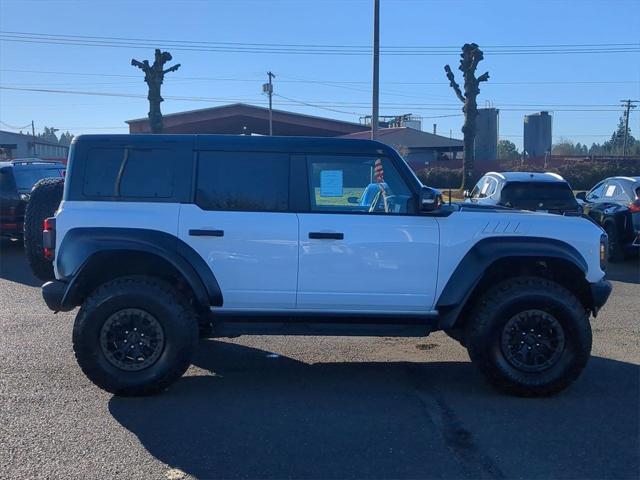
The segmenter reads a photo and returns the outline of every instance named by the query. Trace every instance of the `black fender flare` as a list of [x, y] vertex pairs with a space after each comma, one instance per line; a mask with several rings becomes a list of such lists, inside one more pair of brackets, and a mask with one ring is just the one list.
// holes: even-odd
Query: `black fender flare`
[[69, 229], [56, 253], [56, 263], [59, 279], [67, 283], [67, 287], [61, 302], [63, 306], [71, 307], [77, 304], [73, 294], [77, 291], [77, 281], [91, 266], [92, 262], [107, 252], [142, 252], [154, 255], [167, 262], [182, 275], [193, 291], [198, 305], [204, 309], [210, 306], [222, 306], [223, 299], [220, 287], [212, 271], [203, 259], [194, 249], [174, 235], [156, 230], [131, 228], [87, 227]]
[[485, 271], [496, 261], [508, 258], [522, 257], [537, 258], [553, 258], [560, 259], [570, 262], [578, 268], [586, 275], [588, 268], [588, 264], [582, 255], [572, 246], [568, 243], [553, 239], [534, 237], [490, 237], [478, 241], [464, 256], [447, 282], [436, 303], [436, 308], [439, 312], [439, 328], [446, 329], [453, 327], [459, 315], [471, 294], [482, 278]]

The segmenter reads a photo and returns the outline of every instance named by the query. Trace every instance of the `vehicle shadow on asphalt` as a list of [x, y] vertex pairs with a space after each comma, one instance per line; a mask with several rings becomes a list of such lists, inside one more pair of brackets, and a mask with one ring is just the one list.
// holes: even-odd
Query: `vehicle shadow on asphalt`
[[637, 256], [624, 260], [625, 262], [609, 264], [607, 270], [607, 278], [614, 281], [618, 281], [627, 283], [640, 284], [640, 258]]
[[195, 369], [162, 395], [143, 398], [111, 397], [108, 410], [123, 427], [135, 434], [147, 451], [160, 461], [198, 478], [416, 478], [507, 477], [634, 478], [637, 472], [640, 366], [597, 357], [592, 358], [583, 376], [568, 390], [550, 399], [527, 399], [504, 396], [486, 386], [473, 366], [466, 362], [413, 363], [409, 362], [325, 363], [309, 365], [261, 350], [212, 340], [203, 342], [194, 363]]
[[21, 241], [16, 241], [2, 240], [0, 243], [0, 278], [10, 281], [30, 286], [40, 286], [43, 282], [34, 277], [26, 260], [24, 253], [24, 247]]

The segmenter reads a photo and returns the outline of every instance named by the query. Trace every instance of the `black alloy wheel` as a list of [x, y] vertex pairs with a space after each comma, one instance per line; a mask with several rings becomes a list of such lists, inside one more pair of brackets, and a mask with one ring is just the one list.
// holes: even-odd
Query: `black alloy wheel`
[[565, 346], [565, 340], [563, 328], [556, 318], [546, 312], [539, 310], [526, 310], [510, 318], [504, 326], [502, 331], [500, 345], [505, 359], [514, 367], [524, 372], [541, 372], [553, 366], [558, 360], [562, 354]]
[[160, 356], [164, 348], [165, 341], [163, 329], [156, 318], [144, 310], [133, 308], [127, 308], [116, 312], [109, 317], [102, 326], [100, 333], [100, 346], [105, 357], [111, 364], [120, 369], [128, 371], [138, 371], [146, 368], [154, 364]]

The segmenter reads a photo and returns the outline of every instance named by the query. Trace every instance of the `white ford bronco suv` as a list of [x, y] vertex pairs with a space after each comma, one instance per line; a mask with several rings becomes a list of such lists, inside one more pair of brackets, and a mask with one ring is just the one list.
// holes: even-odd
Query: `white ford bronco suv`
[[[322, 138], [191, 135], [88, 135], [75, 138], [71, 148], [62, 202], [54, 217], [46, 219], [43, 244], [54, 263], [55, 279], [43, 285], [43, 297], [52, 311], [67, 311], [80, 306], [73, 330], [73, 346], [80, 367], [97, 386], [120, 395], [148, 394], [164, 389], [186, 371], [200, 336], [221, 337], [249, 334], [400, 336], [423, 336], [442, 329], [468, 349], [471, 360], [494, 386], [515, 395], [540, 396], [557, 393], [577, 378], [589, 358], [592, 339], [589, 319], [606, 301], [612, 288], [605, 277], [607, 236], [589, 219], [474, 205], [443, 204], [439, 192], [422, 185], [399, 155], [390, 147], [374, 141]], [[370, 204], [363, 205], [358, 199], [373, 182], [380, 188]]]

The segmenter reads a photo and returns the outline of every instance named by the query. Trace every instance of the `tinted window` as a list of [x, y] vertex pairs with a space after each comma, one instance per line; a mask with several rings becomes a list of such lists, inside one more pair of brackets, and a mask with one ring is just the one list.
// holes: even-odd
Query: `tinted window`
[[409, 188], [389, 159], [381, 157], [333, 156], [307, 156], [311, 211], [317, 211], [387, 213], [408, 213], [412, 208], [413, 196]]
[[143, 197], [148, 198], [152, 197], [167, 198], [173, 194], [174, 164], [174, 156], [170, 150], [140, 149], [129, 149], [128, 157], [125, 164], [120, 185], [120, 195], [124, 197]]
[[86, 164], [85, 177], [83, 192], [86, 196], [99, 197], [159, 198], [169, 198], [173, 195], [174, 172], [176, 157], [170, 150], [158, 149], [129, 149], [118, 148], [114, 149], [94, 149], [90, 151]]
[[576, 200], [568, 184], [564, 183], [536, 182], [510, 182], [502, 190], [500, 203], [515, 208], [532, 210], [541, 209], [557, 209], [574, 208], [577, 204]]
[[592, 201], [599, 199], [602, 195], [607, 184], [606, 182], [602, 182], [594, 187], [586, 196], [587, 200]]
[[472, 191], [471, 198], [477, 199], [480, 198], [485, 198], [493, 195], [496, 191], [498, 184], [497, 180], [491, 177], [483, 177], [476, 185]]
[[64, 169], [64, 167], [30, 167], [22, 167], [16, 166], [14, 169], [14, 175], [17, 188], [19, 192], [30, 191], [33, 186], [40, 180], [44, 178], [57, 177], [62, 177]]
[[288, 154], [253, 152], [201, 152], [199, 156], [196, 202], [201, 208], [208, 210], [264, 211], [287, 211], [289, 202], [289, 158]]
[[16, 195], [16, 187], [14, 178], [13, 173], [13, 169], [10, 167], [4, 167], [0, 169], [0, 194], [9, 195]]

